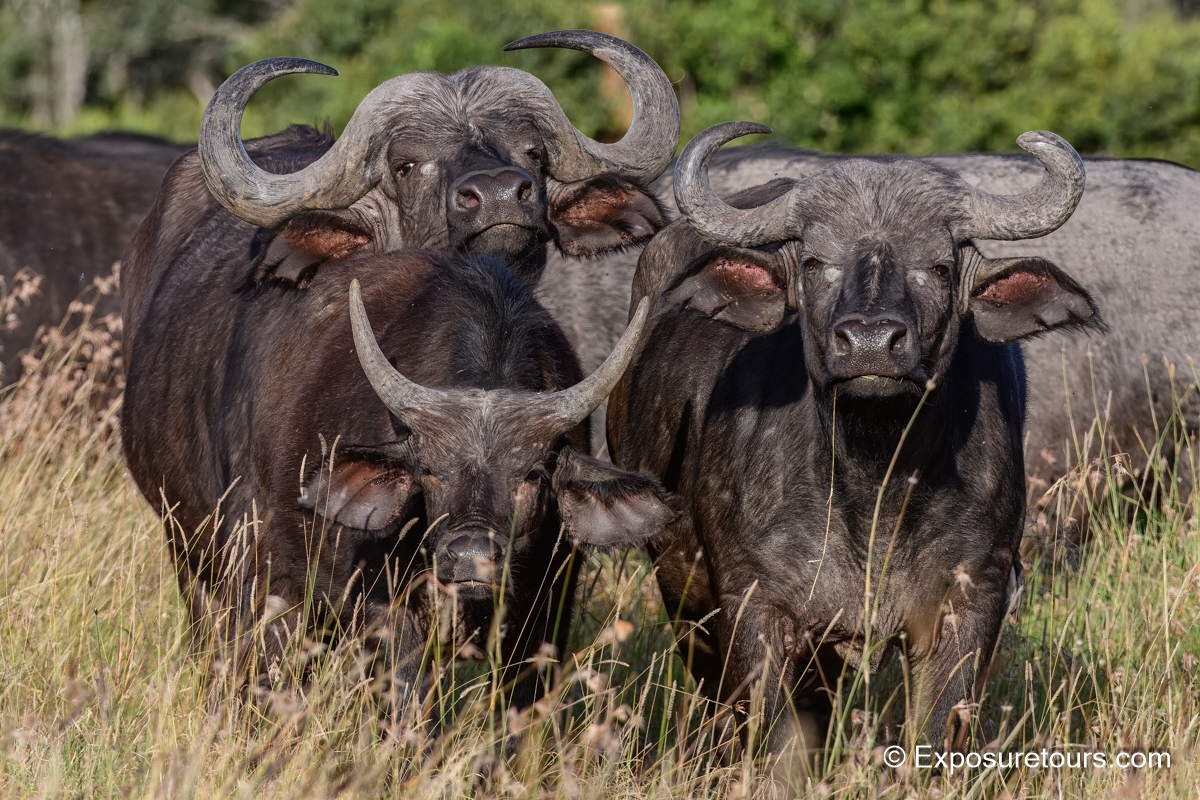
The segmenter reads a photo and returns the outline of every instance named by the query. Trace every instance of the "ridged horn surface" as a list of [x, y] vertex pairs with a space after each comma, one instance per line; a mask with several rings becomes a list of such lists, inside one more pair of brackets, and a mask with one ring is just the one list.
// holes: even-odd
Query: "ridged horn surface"
[[351, 322], [356, 350], [361, 364], [374, 390], [389, 410], [402, 420], [411, 421], [412, 412], [430, 412], [446, 402], [446, 396], [442, 391], [422, 386], [408, 379], [392, 366], [380, 348], [370, 325], [362, 299], [358, 279], [351, 281], [349, 293]]
[[649, 182], [663, 172], [670, 163], [678, 143], [680, 127], [679, 106], [670, 81], [657, 63], [639, 48], [617, 37], [591, 30], [564, 30], [545, 33], [521, 39], [504, 46], [506, 51], [547, 47], [574, 49], [589, 53], [613, 68], [629, 88], [633, 103], [633, 119], [629, 129], [620, 141], [610, 144], [599, 143], [579, 132], [569, 121], [558, 103], [545, 85], [537, 82], [548, 96], [544, 102], [553, 130], [552, 142], [548, 140], [550, 172], [558, 181], [567, 182], [583, 180], [601, 173], [612, 173], [638, 182]]
[[755, 247], [789, 238], [789, 212], [799, 196], [800, 186], [762, 206], [745, 209], [734, 208], [719, 198], [712, 189], [709, 177], [709, 162], [717, 150], [728, 142], [745, 135], [771, 133], [771, 127], [754, 122], [732, 121], [712, 126], [699, 133], [686, 145], [677, 162], [674, 174], [674, 189], [678, 207], [691, 226], [704, 237], [716, 243], [744, 247]]
[[966, 185], [962, 221], [955, 227], [959, 237], [1001, 240], [1014, 240], [1036, 238], [1054, 231], [1068, 220], [1082, 197], [1085, 185], [1085, 169], [1081, 158], [1071, 145], [1056, 134], [1046, 131], [1036, 130], [1023, 133], [1017, 140], [1018, 145], [1037, 159], [1046, 171], [1037, 185], [1022, 194], [1008, 196], [991, 194]]

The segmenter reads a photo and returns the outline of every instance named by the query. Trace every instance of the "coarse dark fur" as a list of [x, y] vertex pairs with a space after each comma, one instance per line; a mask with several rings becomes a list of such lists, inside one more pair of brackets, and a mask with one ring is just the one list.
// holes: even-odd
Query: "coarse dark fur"
[[[545, 162], [548, 145], [538, 124], [545, 112], [530, 98], [513, 97], [497, 90], [496, 68], [478, 67], [447, 75], [422, 73], [437, 85], [417, 103], [397, 110], [395, 118], [379, 122], [389, 133], [380, 146], [386, 149], [387, 172], [377, 186], [347, 208], [318, 213], [323, 224], [364, 235], [356, 245], [384, 253], [412, 246], [502, 256], [516, 274], [535, 284], [544, 268], [548, 245], [571, 257], [588, 256], [643, 243], [665, 223], [658, 202], [631, 181], [605, 174], [568, 184], [550, 177]], [[296, 128], [258, 142], [259, 151], [311, 146], [312, 157], [282, 171], [296, 172], [324, 153], [333, 143], [332, 136], [315, 137], [315, 131]], [[265, 253], [263, 268], [279, 277], [302, 283], [316, 264], [298, 262], [292, 252], [285, 249]], [[307, 214], [279, 226], [305, 225]]]
[[[91, 286], [95, 277], [109, 275], [143, 217], [151, 208], [162, 178], [171, 163], [188, 148], [152, 137], [121, 133], [98, 134], [68, 141], [24, 132], [0, 130], [0, 276], [6, 292], [12, 290], [16, 273], [27, 268], [43, 278], [39, 292], [13, 309], [11, 318], [0, 320], [0, 387], [21, 377], [20, 354], [34, 343], [39, 329], [60, 325], [67, 317], [70, 303]], [[107, 298], [93, 311], [96, 317], [119, 311], [117, 298]]]
[[[166, 529], [182, 588], [196, 622], [221, 625], [221, 615], [240, 602], [254, 619], [274, 620], [273, 631], [296, 630], [312, 575], [320, 625], [335, 620], [339, 629], [373, 635], [400, 684], [417, 687], [425, 638], [433, 623], [432, 598], [452, 596], [456, 647], [482, 644], [492, 626], [495, 594], [504, 579], [509, 628], [503, 651], [516, 664], [547, 642], [560, 644], [569, 619], [573, 580], [572, 541], [640, 542], [671, 517], [669, 502], [657, 482], [616, 469], [587, 455], [588, 424], [563, 431], [529, 410], [531, 393], [563, 389], [581, 380], [578, 364], [558, 327], [501, 261], [411, 249], [382, 254], [350, 248], [327, 231], [311, 246], [322, 264], [303, 287], [259, 275], [264, 232], [229, 215], [204, 189], [191, 156], [176, 165], [126, 257], [124, 305], [128, 370], [121, 434], [130, 473], [151, 505], [168, 510]], [[406, 378], [451, 392], [445, 405], [399, 419], [385, 408], [359, 365], [352, 338], [346, 293], [356, 278], [382, 350]], [[286, 146], [255, 154], [265, 166], [284, 171], [325, 145], [309, 131], [293, 130]], [[280, 640], [267, 636], [267, 663], [280, 654]], [[252, 530], [246, 540], [230, 536], [248, 519]]]
[[[1200, 172], [1165, 161], [1084, 157], [1088, 184], [1079, 208], [1062, 228], [1036, 241], [979, 242], [981, 253], [992, 258], [1038, 255], [1048, 258], [1087, 287], [1103, 310], [1110, 332], [1101, 337], [1078, 333], [1022, 341], [1029, 383], [1025, 462], [1034, 500], [1080, 462], [1086, 465], [1101, 452], [1093, 430], [1089, 451], [1081, 452], [1096, 413], [1106, 422], [1107, 453], [1126, 453], [1139, 482], [1147, 463], [1145, 452], [1180, 403], [1183, 422], [1192, 427], [1200, 412], [1200, 399], [1188, 358], [1200, 358], [1200, 319], [1194, 311], [1200, 303], [1200, 228], [1195, 221], [1200, 202]], [[597, 257], [584, 270], [552, 253], [538, 296], [565, 329], [586, 370], [602, 360], [628, 320], [626, 288], [634, 276], [638, 250]], [[713, 158], [710, 174], [716, 193], [723, 198], [775, 179], [801, 179], [849, 156], [801, 150], [772, 141], [721, 149]], [[930, 155], [919, 160], [955, 171], [986, 191], [1010, 195], [1027, 189], [1038, 180], [1043, 168], [1028, 154], [979, 154]], [[675, 211], [671, 169], [650, 187], [671, 216]], [[1192, 483], [1190, 465], [1183, 459], [1177, 464], [1179, 492], [1186, 498]], [[1174, 388], [1164, 360], [1177, 367]]]
[[[814, 176], [802, 238], [755, 249], [713, 246], [682, 222], [671, 224], [644, 250], [634, 280], [632, 298], [649, 297], [653, 306], [642, 351], [609, 400], [608, 437], [616, 464], [658, 476], [683, 504], [681, 517], [651, 547], [666, 608], [680, 611], [677, 631], [693, 672], [709, 696], [734, 705], [747, 699], [754, 679], [765, 678], [767, 747], [777, 753], [802, 731], [808, 747], [820, 746], [841, 660], [876, 670], [896, 646], [905, 647], [914, 667], [915, 723], [938, 743], [952, 706], [971, 695], [990, 659], [1017, 579], [1026, 495], [1021, 453], [1026, 381], [1017, 339], [1059, 327], [1095, 327], [1099, 320], [1088, 294], [1049, 262], [1034, 258], [989, 264], [991, 277], [971, 283], [974, 244], [951, 235], [962, 192], [952, 173], [915, 159], [845, 160]], [[787, 191], [794, 182], [781, 180], [737, 194], [734, 206], [754, 208]], [[875, 518], [875, 502], [898, 447], [899, 451]], [[901, 433], [915, 414], [912, 429], [900, 448]]]

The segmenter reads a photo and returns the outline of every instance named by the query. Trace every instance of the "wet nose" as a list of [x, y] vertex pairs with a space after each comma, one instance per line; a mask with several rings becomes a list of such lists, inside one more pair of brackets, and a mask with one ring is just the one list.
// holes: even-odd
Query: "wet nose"
[[505, 550], [500, 542], [485, 533], [469, 533], [454, 537], [444, 548], [444, 557], [439, 567], [439, 579], [445, 582], [475, 581], [492, 582], [498, 577], [497, 568], [503, 561]]
[[835, 342], [841, 356], [851, 356], [857, 352], [869, 352], [892, 353], [906, 344], [907, 334], [907, 327], [903, 322], [886, 318], [869, 321], [861, 319], [846, 319], [834, 326]]
[[465, 212], [478, 212], [499, 204], [509, 204], [524, 205], [531, 199], [533, 187], [532, 178], [525, 172], [515, 169], [505, 169], [495, 173], [478, 172], [465, 177], [457, 186], [455, 192], [455, 205], [457, 210]]
[[866, 319], [857, 317], [842, 320], [833, 327], [834, 347], [837, 356], [843, 360], [847, 372], [859, 375], [876, 374], [899, 377], [911, 368], [912, 344], [907, 325], [902, 321], [889, 318]]

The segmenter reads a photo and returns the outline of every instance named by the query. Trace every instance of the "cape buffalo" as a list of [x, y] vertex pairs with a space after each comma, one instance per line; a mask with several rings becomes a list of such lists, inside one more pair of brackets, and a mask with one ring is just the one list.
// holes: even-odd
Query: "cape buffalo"
[[[591, 31], [559, 31], [521, 39], [505, 49], [560, 47], [590, 52], [615, 69], [630, 89], [635, 110], [631, 127], [620, 142], [601, 145], [575, 130], [544, 83], [522, 70], [496, 66], [471, 67], [449, 75], [422, 71], [394, 77], [377, 87], [362, 101], [338, 141], [326, 141], [302, 159], [282, 160], [284, 174], [262, 169], [247, 156], [239, 134], [241, 114], [252, 93], [277, 76], [299, 72], [337, 75], [335, 69], [300, 58], [273, 58], [251, 64], [228, 79], [211, 99], [200, 129], [199, 154], [207, 187], [233, 214], [259, 227], [293, 233], [302, 244], [314, 238], [305, 231], [314, 224], [337, 229], [342, 250], [393, 251], [405, 245], [504, 256], [515, 273], [533, 283], [541, 275], [549, 242], [570, 256], [589, 256], [646, 241], [664, 222], [656, 201], [642, 189], [671, 163], [679, 133], [678, 105], [669, 79], [648, 55], [621, 39]], [[291, 245], [266, 248], [259, 265], [262, 273], [303, 285], [313, 269], [312, 259], [299, 258]]]
[[[56, 326], [67, 318], [70, 304], [98, 278], [109, 275], [145, 214], [150, 210], [167, 167], [188, 148], [151, 137], [124, 133], [104, 133], [69, 141], [24, 132], [0, 131], [0, 301], [16, 289], [17, 273], [37, 284], [36, 291], [22, 300], [13, 299], [0, 322], [0, 388], [21, 377], [20, 353], [34, 344], [39, 329]], [[94, 312], [97, 317], [120, 311], [115, 295], [104, 299]]]
[[[435, 623], [431, 605], [439, 587], [453, 597], [455, 645], [480, 644], [489, 632], [500, 586], [514, 632], [503, 640], [504, 653], [517, 663], [548, 642], [560, 644], [569, 619], [575, 570], [571, 543], [559, 541], [562, 526], [578, 541], [605, 544], [641, 542], [672, 518], [670, 502], [658, 482], [616, 468], [587, 455], [588, 415], [606, 396], [628, 362], [645, 316], [635, 321], [608, 361], [586, 381], [559, 328], [504, 263], [493, 258], [410, 250], [330, 256], [304, 290], [286, 282], [257, 282], [254, 262], [245, 258], [259, 232], [222, 209], [198, 186], [195, 159], [185, 159], [168, 174], [163, 193], [130, 250], [125, 273], [143, 290], [126, 294], [128, 373], [122, 421], [123, 447], [131, 475], [150, 504], [161, 509], [181, 585], [195, 621], [236, 633], [226, 614], [239, 606], [282, 635], [299, 627], [308, 590], [317, 608], [313, 622], [365, 633], [380, 646], [392, 678], [417, 688], [426, 636]], [[280, 656], [281, 639], [267, 635], [264, 664]]]
[[[679, 634], [705, 692], [724, 703], [741, 703], [755, 678], [764, 677], [767, 744], [776, 753], [798, 735], [798, 719], [809, 748], [820, 742], [818, 726], [842, 660], [873, 673], [896, 646], [903, 646], [915, 667], [915, 726], [937, 742], [953, 705], [972, 695], [1023, 575], [1017, 553], [1025, 507], [1022, 441], [1025, 387], [1019, 339], [1060, 328], [1096, 328], [1100, 323], [1093, 300], [1073, 280], [1042, 257], [987, 259], [974, 240], [1042, 237], [1067, 221], [1083, 193], [1084, 166], [1070, 144], [1039, 130], [1018, 139], [1046, 168], [1040, 184], [1016, 197], [985, 194], [943, 167], [915, 159], [843, 160], [801, 181], [780, 180], [741, 194], [732, 208], [714, 195], [706, 177], [708, 160], [721, 143], [767, 128], [750, 123], [725, 123], [701, 133], [686, 147], [675, 169], [675, 191], [686, 220], [670, 225], [642, 252], [632, 296], [649, 298], [654, 312], [642, 350], [610, 401], [608, 440], [616, 464], [654, 474], [679, 496], [683, 513], [651, 547], [666, 608], [680, 610]], [[802, 714], [783, 714], [793, 700]]]
[[[1103, 310], [1110, 331], [1104, 336], [1066, 335], [1022, 341], [1030, 391], [1026, 428], [1026, 473], [1034, 483], [1034, 497], [1072, 468], [1099, 455], [1099, 442], [1094, 438], [1088, 451], [1083, 449], [1094, 417], [1108, 418], [1108, 453], [1129, 453], [1132, 472], [1144, 470], [1158, 429], [1164, 430], [1178, 400], [1191, 432], [1200, 413], [1200, 397], [1188, 359], [1200, 356], [1200, 328], [1195, 311], [1200, 286], [1200, 225], [1196, 225], [1196, 209], [1200, 208], [1200, 173], [1181, 165], [1155, 160], [1084, 157], [1088, 188], [1072, 218], [1059, 229], [1034, 242], [978, 241], [979, 252], [992, 259], [1041, 253], [1088, 287]], [[628, 319], [626, 290], [633, 277], [639, 253], [632, 250], [595, 259], [584, 272], [552, 255], [539, 294], [574, 343], [585, 369], [600, 363]], [[801, 179], [850, 157], [800, 150], [769, 142], [724, 149], [712, 159], [712, 187], [722, 198], [778, 178]], [[956, 171], [968, 182], [992, 193], [1021, 193], [1037, 181], [1042, 169], [1035, 159], [1023, 154], [960, 154], [922, 157], [921, 161]], [[673, 182], [669, 171], [650, 187], [670, 214], [674, 211]], [[1185, 496], [1190, 487], [1189, 463], [1181, 458], [1179, 488]], [[1174, 388], [1163, 359], [1178, 367]], [[1163, 455], [1171, 461], [1170, 436]], [[882, 156], [854, 156], [884, 161]]]

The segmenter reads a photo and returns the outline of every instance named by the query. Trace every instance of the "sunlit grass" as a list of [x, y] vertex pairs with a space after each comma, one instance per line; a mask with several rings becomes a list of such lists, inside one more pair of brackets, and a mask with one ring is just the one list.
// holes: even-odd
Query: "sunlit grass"
[[[1007, 621], [986, 695], [969, 713], [972, 750], [1087, 752], [1167, 751], [1171, 769], [1012, 769], [942, 774], [882, 765], [884, 747], [904, 740], [905, 673], [898, 659], [866, 688], [859, 674], [845, 673], [829, 740], [810, 771], [768, 776], [761, 761], [720, 762], [702, 700], [676, 653], [649, 562], [640, 551], [612, 551], [589, 556], [579, 583], [580, 600], [567, 653], [527, 666], [544, 670], [552, 685], [545, 699], [522, 712], [507, 709], [489, 660], [438, 664], [424, 725], [380, 712], [387, 702], [362, 643], [342, 638], [325, 650], [299, 631], [290, 644], [288, 661], [263, 691], [244, 693], [236, 682], [205, 674], [206, 658], [195, 653], [158, 516], [124, 473], [115, 423], [120, 403], [111, 390], [113, 354], [97, 353], [97, 339], [58, 336], [0, 401], [0, 782], [4, 796], [239, 797], [377, 796], [730, 797], [772, 794], [786, 781], [794, 793], [841, 797], [1042, 797], [1194, 797], [1200, 795], [1200, 774], [1195, 761], [1200, 725], [1200, 539], [1192, 510], [1173, 492], [1154, 510], [1133, 513], [1112, 462], [1084, 462], [1104, 475], [1091, 494], [1090, 539], [1067, 559], [1061, 547], [1035, 546], [1027, 560], [1028, 583], [1019, 621]], [[1148, 477], [1175, 486], [1172, 475]]]

